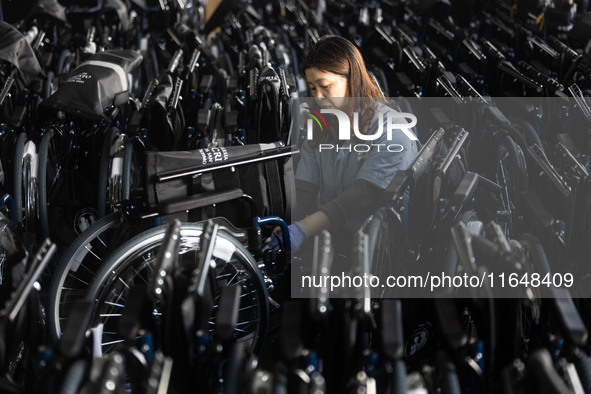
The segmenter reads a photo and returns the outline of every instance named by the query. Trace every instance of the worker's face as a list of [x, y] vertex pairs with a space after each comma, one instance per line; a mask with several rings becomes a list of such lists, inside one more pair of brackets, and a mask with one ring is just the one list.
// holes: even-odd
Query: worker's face
[[347, 80], [344, 76], [337, 74], [320, 70], [314, 67], [305, 69], [305, 73], [307, 82], [318, 105], [323, 108], [339, 108], [344, 104], [344, 99], [347, 95]]

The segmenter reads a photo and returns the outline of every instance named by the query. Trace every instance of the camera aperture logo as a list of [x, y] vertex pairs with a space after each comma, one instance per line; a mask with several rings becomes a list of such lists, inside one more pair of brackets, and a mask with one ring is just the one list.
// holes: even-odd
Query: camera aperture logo
[[353, 116], [352, 128], [350, 117], [343, 111], [333, 108], [322, 108], [319, 112], [307, 107], [304, 113], [307, 117], [307, 140], [313, 140], [313, 134], [314, 122], [319, 126], [321, 131], [328, 130], [328, 126], [323, 114], [328, 114], [336, 116], [339, 130], [337, 135], [339, 142], [343, 141], [351, 141], [351, 129], [353, 132], [357, 141], [362, 141], [361, 143], [347, 144], [340, 144], [321, 143], [318, 147], [319, 151], [328, 150], [345, 150], [360, 153], [369, 152], [373, 147], [379, 151], [386, 150], [393, 153], [404, 151], [403, 145], [396, 143], [375, 143], [379, 140], [383, 141], [382, 137], [386, 132], [386, 140], [389, 142], [393, 140], [394, 132], [400, 130], [412, 141], [419, 140], [411, 130], [417, 124], [417, 120], [416, 116], [410, 113], [402, 112], [398, 112], [392, 109], [386, 112], [381, 111], [377, 111], [377, 130], [368, 134], [364, 134], [359, 131], [359, 113], [354, 111]]
[[[324, 132], [326, 130], [328, 130], [328, 126], [326, 121], [322, 115], [317, 111], [313, 109], [309, 108], [303, 113], [309, 117], [308, 122], [312, 121], [313, 118], [320, 128], [320, 130]], [[309, 131], [313, 128], [311, 122], [308, 126], [308, 135], [310, 136], [311, 131]]]

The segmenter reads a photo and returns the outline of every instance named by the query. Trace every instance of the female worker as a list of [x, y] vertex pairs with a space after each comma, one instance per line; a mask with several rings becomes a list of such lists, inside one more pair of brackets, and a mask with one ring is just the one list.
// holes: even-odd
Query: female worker
[[[416, 137], [408, 130], [395, 129], [390, 135], [386, 134], [388, 118], [386, 113], [394, 110], [385, 105], [383, 95], [368, 73], [360, 52], [350, 41], [338, 36], [325, 36], [310, 48], [301, 65], [309, 87], [313, 93], [316, 112], [322, 112], [328, 122], [337, 118], [330, 113], [336, 109], [351, 116], [351, 125], [357, 123], [359, 133], [369, 136], [376, 135], [374, 140], [360, 139], [351, 129], [347, 138], [343, 140], [339, 127], [334, 127], [334, 123], [321, 133], [315, 132], [313, 138], [305, 140], [301, 147], [301, 157], [295, 174], [297, 203], [294, 223], [289, 226], [292, 252], [297, 252], [305, 240], [324, 229], [358, 229], [362, 222], [378, 208], [381, 194], [394, 177], [397, 171], [406, 169], [412, 162], [418, 151]], [[278, 236], [268, 244], [273, 249], [278, 247]], [[383, 122], [383, 132], [379, 133], [379, 122]], [[353, 111], [359, 114], [354, 123]]]

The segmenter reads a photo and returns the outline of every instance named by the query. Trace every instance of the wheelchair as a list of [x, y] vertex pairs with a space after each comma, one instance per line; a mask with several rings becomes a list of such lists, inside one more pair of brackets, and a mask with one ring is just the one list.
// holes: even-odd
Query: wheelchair
[[[272, 257], [262, 250], [264, 236], [269, 234], [269, 225], [281, 225], [288, 234], [285, 222], [289, 221], [293, 175], [289, 158], [295, 153], [281, 143], [274, 143], [204, 149], [180, 152], [146, 152], [143, 186], [131, 192], [131, 199], [116, 211], [93, 223], [66, 251], [52, 279], [49, 308], [50, 329], [54, 338], [59, 338], [74, 302], [83, 297], [95, 303], [94, 324], [102, 326], [102, 345], [105, 352], [111, 351], [120, 340], [116, 328], [130, 288], [135, 284], [149, 282], [153, 274], [154, 264], [159, 248], [165, 240], [166, 225], [153, 227], [155, 217], [167, 222], [174, 218], [179, 218], [186, 222], [181, 225], [180, 261], [191, 261], [200, 251], [204, 220], [212, 219], [220, 228], [212, 257], [214, 267], [211, 271], [212, 279], [220, 289], [236, 284], [242, 287], [239, 320], [236, 330], [236, 337], [245, 340], [250, 351], [259, 351], [265, 337], [270, 306], [268, 293], [274, 286], [273, 275], [280, 272], [287, 259], [286, 255]], [[136, 226], [135, 236], [115, 248], [121, 229], [127, 226]], [[215, 326], [215, 316], [210, 325]]]

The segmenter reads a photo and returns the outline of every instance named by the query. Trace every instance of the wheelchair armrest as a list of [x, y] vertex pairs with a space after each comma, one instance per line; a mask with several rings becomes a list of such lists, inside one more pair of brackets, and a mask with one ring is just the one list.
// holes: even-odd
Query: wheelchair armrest
[[456, 205], [462, 205], [468, 201], [472, 199], [479, 181], [479, 175], [475, 173], [467, 171], [464, 175], [460, 183], [454, 193], [452, 198], [452, 202]]
[[486, 108], [487, 115], [489, 116], [491, 121], [495, 124], [504, 127], [508, 127], [511, 123], [508, 119], [497, 107], [490, 106]]
[[165, 203], [160, 205], [158, 210], [160, 215], [166, 215], [203, 207], [236, 199], [243, 197], [243, 191], [238, 188], [234, 188], [225, 191], [215, 192], [201, 193], [183, 198], [182, 200]]

